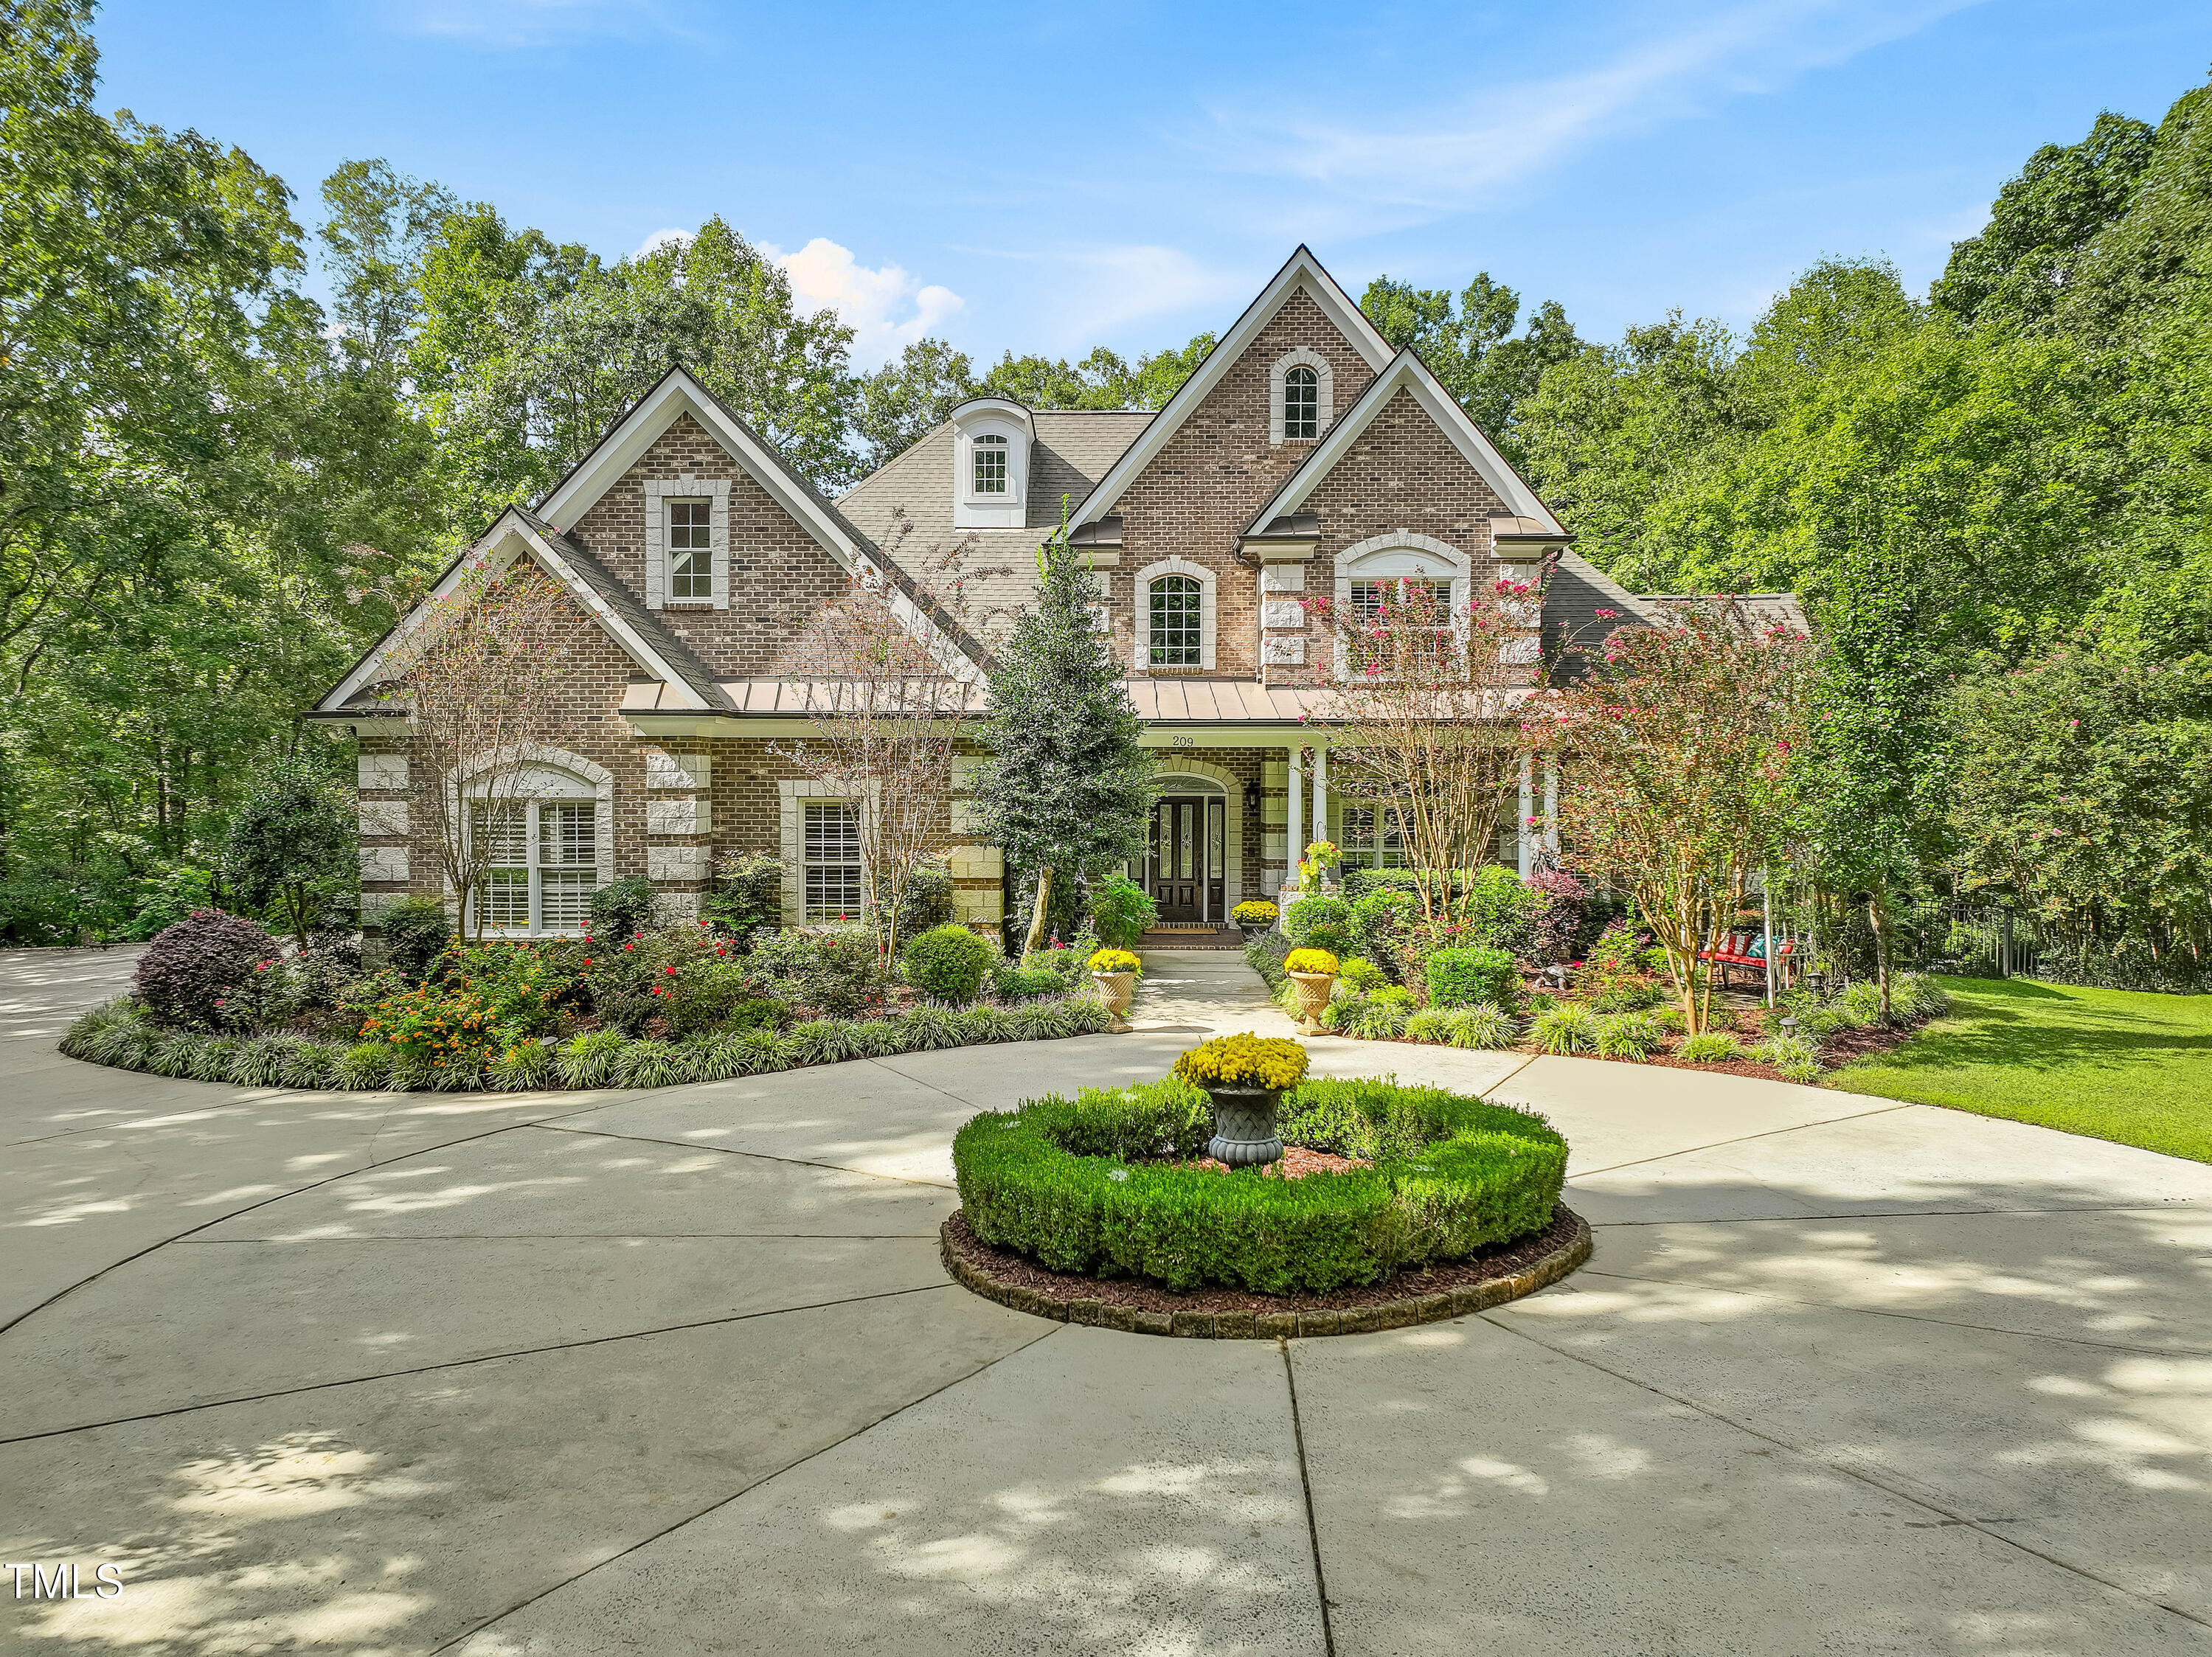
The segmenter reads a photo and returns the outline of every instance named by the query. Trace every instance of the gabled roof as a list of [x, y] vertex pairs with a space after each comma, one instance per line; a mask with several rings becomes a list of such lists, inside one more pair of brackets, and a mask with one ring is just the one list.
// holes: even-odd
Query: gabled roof
[[317, 714], [343, 714], [351, 698], [386, 678], [398, 647], [427, 625], [434, 601], [451, 597], [474, 573], [501, 574], [518, 557], [527, 557], [560, 583], [641, 670], [666, 683], [684, 707], [702, 711], [726, 709], [730, 703], [697, 656], [655, 617], [580, 543], [523, 508], [509, 507], [479, 540], [448, 566], [432, 589], [317, 705]]
[[1534, 521], [1544, 534], [1565, 538], [1567, 531], [1410, 347], [1398, 353], [1353, 404], [1337, 420], [1273, 495], [1254, 515], [1245, 534], [1263, 536], [1274, 520], [1297, 514], [1313, 492], [1385, 406], [1401, 390], [1410, 393], [1516, 517]]
[[1085, 525], [1109, 513], [1121, 495], [1216, 386], [1294, 291], [1304, 288], [1373, 369], [1380, 372], [1392, 358], [1389, 344], [1303, 243], [1194, 371], [1102, 478], [1070, 518], [1071, 525]]

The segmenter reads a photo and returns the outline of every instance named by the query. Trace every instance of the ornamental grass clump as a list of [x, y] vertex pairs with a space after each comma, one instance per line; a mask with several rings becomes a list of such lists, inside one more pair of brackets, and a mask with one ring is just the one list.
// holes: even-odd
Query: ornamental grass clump
[[1495, 1050], [1511, 1047], [1519, 1035], [1519, 1021], [1513, 1014], [1493, 1002], [1479, 1002], [1471, 1006], [1449, 1011], [1448, 1017], [1449, 1041], [1455, 1047], [1479, 1050]]
[[1255, 1089], [1279, 1091], [1295, 1086], [1306, 1074], [1309, 1060], [1305, 1049], [1297, 1042], [1284, 1038], [1264, 1038], [1250, 1032], [1208, 1041], [1182, 1053], [1175, 1063], [1174, 1074], [1194, 1087]]
[[986, 1243], [1024, 1253], [1054, 1271], [1152, 1278], [1180, 1290], [1212, 1284], [1267, 1294], [1321, 1292], [1373, 1281], [1422, 1261], [1450, 1259], [1541, 1229], [1553, 1217], [1567, 1159], [1565, 1142], [1537, 1116], [1431, 1088], [1407, 1088], [1380, 1081], [1304, 1083], [1283, 1102], [1285, 1140], [1369, 1161], [1370, 1166], [1291, 1179], [1183, 1166], [1200, 1154], [1211, 1131], [1206, 1096], [1182, 1078], [1030, 1101], [1014, 1113], [982, 1113], [956, 1135], [952, 1154], [967, 1225]]
[[1531, 1024], [1530, 1035], [1542, 1052], [1554, 1056], [1592, 1052], [1595, 1043], [1597, 1017], [1584, 1003], [1561, 1002], [1538, 1014]]
[[1802, 1035], [1778, 1035], [1750, 1050], [1749, 1056], [1754, 1061], [1770, 1065], [1787, 1079], [1802, 1083], [1816, 1081], [1821, 1072], [1817, 1047]]
[[1704, 1064], [1734, 1062], [1744, 1056], [1741, 1043], [1735, 1035], [1723, 1032], [1708, 1031], [1689, 1038], [1684, 1042], [1680, 1056], [1688, 1062]]
[[1662, 1047], [1666, 1030], [1660, 1020], [1642, 1013], [1619, 1013], [1599, 1017], [1595, 1022], [1591, 1045], [1600, 1057], [1639, 1060], [1647, 1059]]

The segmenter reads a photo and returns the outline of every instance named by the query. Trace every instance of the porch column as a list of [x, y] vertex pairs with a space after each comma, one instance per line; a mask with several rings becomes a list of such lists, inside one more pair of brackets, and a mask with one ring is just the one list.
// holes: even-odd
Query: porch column
[[1303, 823], [1304, 750], [1295, 744], [1289, 750], [1289, 768], [1287, 794], [1286, 865], [1281, 889], [1283, 907], [1286, 910], [1291, 896], [1295, 895], [1298, 879], [1298, 865], [1304, 845]]
[[1556, 861], [1560, 852], [1560, 839], [1558, 823], [1559, 767], [1555, 758], [1547, 758], [1545, 772], [1544, 796], [1546, 824], [1544, 833], [1544, 847]]
[[1327, 791], [1328, 748], [1318, 743], [1314, 747], [1315, 758], [1312, 785], [1312, 826], [1310, 838], [1316, 841], [1326, 840], [1328, 835], [1328, 820]]
[[1534, 839], [1529, 822], [1534, 805], [1532, 756], [1525, 754], [1521, 757], [1519, 775], [1517, 835], [1516, 838], [1518, 872], [1524, 880], [1534, 871]]

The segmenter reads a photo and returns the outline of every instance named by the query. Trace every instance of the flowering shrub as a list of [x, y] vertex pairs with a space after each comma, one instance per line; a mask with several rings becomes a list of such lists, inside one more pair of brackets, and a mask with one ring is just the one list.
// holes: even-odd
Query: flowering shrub
[[436, 1070], [478, 1067], [493, 1060], [513, 1044], [509, 1035], [499, 1030], [496, 1012], [489, 999], [470, 990], [452, 990], [441, 986], [424, 985], [380, 1001], [363, 1023], [361, 1032], [365, 1040], [387, 1042], [404, 1059]]
[[1140, 972], [1141, 968], [1139, 956], [1127, 950], [1105, 947], [1095, 952], [1088, 959], [1086, 965], [1091, 973], [1105, 974]]
[[883, 966], [872, 926], [844, 926], [803, 931], [791, 930], [757, 937], [750, 957], [754, 971], [784, 998], [832, 1017], [847, 1017], [883, 1006], [885, 986]]
[[1309, 1059], [1304, 1048], [1296, 1041], [1247, 1033], [1206, 1041], [1179, 1055], [1173, 1073], [1195, 1086], [1246, 1087], [1279, 1090], [1293, 1087], [1305, 1077]]
[[1285, 971], [1294, 973], [1335, 974], [1340, 969], [1339, 957], [1324, 949], [1316, 948], [1304, 948], [1292, 950], [1285, 959], [1284, 964]]
[[1600, 1012], [1633, 1011], [1650, 1006], [1664, 998], [1664, 992], [1644, 970], [1649, 939], [1635, 931], [1626, 919], [1616, 919], [1596, 940], [1577, 976], [1577, 989]]

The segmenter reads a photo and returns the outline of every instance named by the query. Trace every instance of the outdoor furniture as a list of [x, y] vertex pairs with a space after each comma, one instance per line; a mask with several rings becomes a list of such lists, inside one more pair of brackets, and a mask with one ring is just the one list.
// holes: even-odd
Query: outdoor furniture
[[[1737, 974], [1745, 974], [1751, 981], [1751, 988], [1765, 988], [1768, 962], [1766, 956], [1750, 952], [1756, 934], [1735, 933], [1726, 938], [1727, 948], [1703, 951], [1700, 957], [1717, 974], [1721, 988], [1732, 988]], [[1794, 941], [1787, 939], [1774, 940], [1773, 965], [1777, 986], [1787, 984], [1793, 962]]]

